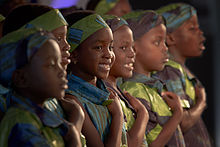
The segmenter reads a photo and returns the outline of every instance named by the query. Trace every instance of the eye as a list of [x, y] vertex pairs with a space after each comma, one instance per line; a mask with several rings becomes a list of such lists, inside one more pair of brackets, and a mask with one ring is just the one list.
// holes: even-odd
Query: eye
[[59, 43], [62, 39], [62, 36], [57, 36], [56, 38]]
[[109, 47], [110, 52], [111, 50], [112, 52], [114, 48], [111, 44]]
[[157, 46], [159, 46], [161, 41], [159, 40], [155, 41], [154, 40], [154, 45]]
[[125, 46], [121, 46], [120, 49], [124, 51], [128, 48]]
[[93, 49], [100, 50], [104, 49], [103, 48], [102, 46], [97, 46]]

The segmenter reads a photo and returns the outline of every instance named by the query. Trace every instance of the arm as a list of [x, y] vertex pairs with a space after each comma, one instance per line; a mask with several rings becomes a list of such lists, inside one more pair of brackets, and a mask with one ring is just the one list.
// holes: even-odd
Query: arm
[[107, 106], [109, 111], [111, 114], [112, 118], [112, 122], [110, 127], [110, 131], [108, 135], [108, 139], [105, 142], [105, 146], [114, 147], [119, 147], [121, 143], [122, 130], [123, 124], [123, 112], [120, 103], [119, 99], [116, 93], [115, 93], [109, 89], [109, 91], [111, 91], [110, 99], [111, 99], [115, 100], [110, 104]]
[[183, 120], [181, 123], [181, 127], [183, 131], [184, 132], [185, 132], [189, 129], [198, 121], [201, 116], [203, 112], [206, 107], [206, 96], [205, 89], [202, 87], [198, 87], [197, 85], [195, 88], [196, 96], [197, 100], [195, 105], [191, 108], [188, 110], [186, 110], [184, 111]]
[[148, 111], [147, 110], [141, 102], [132, 96], [127, 92], [124, 92], [125, 95], [129, 102], [135, 110], [137, 115], [136, 119], [132, 127], [128, 132], [127, 135], [128, 141], [128, 145], [132, 147], [136, 146], [140, 146], [142, 145], [145, 133], [147, 124], [149, 119]]
[[163, 127], [163, 128], [160, 133], [157, 137], [150, 145], [150, 147], [160, 147], [166, 145], [166, 144], [172, 136], [175, 131], [176, 130], [179, 123], [180, 123], [182, 119], [183, 111], [180, 102], [179, 97], [177, 97], [174, 93], [168, 92], [164, 92], [163, 95], [163, 97], [166, 102], [169, 106], [173, 112], [173, 114], [171, 118], [167, 121]]
[[76, 97], [72, 95], [67, 95], [66, 94], [65, 99], [71, 99], [77, 103], [78, 103], [81, 108], [83, 111], [85, 115], [85, 119], [82, 125], [82, 134], [85, 136], [86, 140], [86, 145], [89, 147], [89, 146], [93, 146], [104, 147], [104, 145], [101, 139], [99, 134], [93, 124], [88, 114], [82, 105]]
[[[196, 94], [197, 102], [194, 106], [189, 109], [185, 109], [183, 114], [183, 118], [181, 124], [181, 128], [183, 132], [185, 132], [189, 129], [197, 122], [200, 117], [206, 106], [206, 99], [205, 92], [204, 88], [197, 86], [195, 89]], [[166, 83], [167, 89], [169, 91], [173, 92], [179, 96], [183, 99], [187, 99], [189, 98], [187, 94], [185, 93], [184, 88], [182, 82], [183, 74], [177, 69], [170, 66], [166, 66], [163, 70], [163, 71], [157, 73], [157, 75], [160, 79]]]

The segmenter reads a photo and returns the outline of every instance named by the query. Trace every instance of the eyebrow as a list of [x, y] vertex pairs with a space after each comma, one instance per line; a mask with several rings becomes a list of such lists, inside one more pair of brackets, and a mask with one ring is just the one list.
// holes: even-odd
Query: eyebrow
[[[95, 43], [106, 43], [108, 41], [100, 40], [96, 40]], [[113, 43], [113, 41], [112, 39], [110, 43]]]

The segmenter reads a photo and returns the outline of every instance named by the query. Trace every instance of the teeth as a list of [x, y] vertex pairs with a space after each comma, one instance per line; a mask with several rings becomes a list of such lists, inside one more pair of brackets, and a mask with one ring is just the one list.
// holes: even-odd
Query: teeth
[[110, 70], [110, 65], [108, 64], [100, 64], [98, 65], [102, 68], [105, 68], [106, 70]]
[[128, 64], [123, 65], [126, 67], [133, 67], [133, 63], [130, 63]]

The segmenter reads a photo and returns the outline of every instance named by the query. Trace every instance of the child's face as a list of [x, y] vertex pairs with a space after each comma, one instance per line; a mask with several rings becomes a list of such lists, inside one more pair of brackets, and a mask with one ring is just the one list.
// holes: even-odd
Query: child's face
[[124, 25], [123, 25], [113, 33], [114, 41], [114, 49], [113, 49], [116, 59], [111, 69], [110, 74], [116, 77], [121, 77], [128, 78], [132, 76], [133, 66], [135, 59], [135, 53], [133, 47], [133, 34], [131, 30], [128, 26]]
[[197, 16], [195, 15], [193, 16], [178, 28], [172, 33], [174, 40], [175, 48], [179, 53], [181, 56], [185, 58], [192, 57], [200, 56], [205, 49], [204, 43], [205, 39], [204, 35], [203, 37], [203, 32], [200, 30], [197, 18]]
[[101, 79], [106, 79], [108, 76], [113, 60], [114, 55], [113, 50], [113, 36], [111, 30], [108, 28], [104, 28], [100, 30], [99, 30], [86, 39], [83, 43], [80, 44], [79, 48], [75, 50], [77, 55], [77, 63], [76, 65], [81, 75], [79, 76], [85, 80], [90, 79], [94, 79], [92, 78], [97, 77]]
[[60, 27], [59, 27], [53, 30], [52, 32], [53, 34], [56, 38], [60, 48], [62, 56], [62, 66], [66, 67], [67, 63], [68, 65], [70, 61], [68, 59], [70, 55], [69, 52], [70, 46], [67, 41], [66, 38], [67, 30], [67, 26], [62, 26]]
[[60, 98], [64, 96], [65, 92], [65, 90], [67, 87], [66, 73], [64, 69], [61, 65], [61, 61], [62, 61], [61, 57], [61, 53], [58, 44], [53, 40], [49, 40], [41, 47], [33, 57], [30, 62], [25, 69], [26, 69], [26, 71], [29, 83], [29, 88], [28, 86], [29, 91], [37, 97], [42, 98], [46, 98], [53, 97]]
[[138, 61], [137, 63], [142, 67], [144, 71], [150, 72], [155, 71], [159, 71], [163, 69], [164, 65], [168, 60], [167, 47], [165, 43], [166, 33], [166, 28], [164, 24], [161, 24], [153, 28], [139, 39], [135, 41], [136, 57], [136, 61]]
[[120, 17], [130, 12], [131, 11], [131, 7], [128, 0], [119, 0], [119, 2], [108, 12], [107, 13], [107, 14], [119, 16]]

